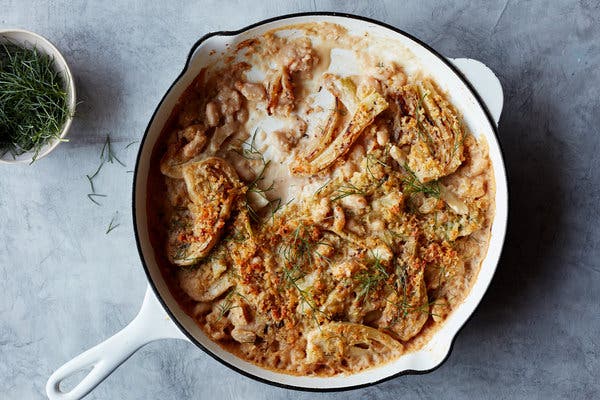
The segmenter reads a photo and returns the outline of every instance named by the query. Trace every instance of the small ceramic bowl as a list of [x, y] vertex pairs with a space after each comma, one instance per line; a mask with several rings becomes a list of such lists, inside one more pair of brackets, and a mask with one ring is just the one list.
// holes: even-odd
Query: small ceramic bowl
[[[67, 99], [70, 112], [68, 117], [63, 126], [58, 138], [48, 141], [40, 150], [34, 160], [38, 160], [50, 153], [65, 138], [70, 127], [75, 110], [76, 104], [76, 92], [73, 77], [69, 68], [64, 58], [56, 47], [49, 41], [43, 37], [35, 33], [29, 31], [18, 29], [0, 29], [0, 42], [9, 42], [27, 48], [35, 48], [53, 57], [55, 68], [57, 72], [61, 75], [65, 83], [68, 97]], [[17, 156], [13, 156], [10, 152], [0, 156], [0, 163], [15, 164], [31, 163], [35, 155], [34, 151], [29, 151]]]

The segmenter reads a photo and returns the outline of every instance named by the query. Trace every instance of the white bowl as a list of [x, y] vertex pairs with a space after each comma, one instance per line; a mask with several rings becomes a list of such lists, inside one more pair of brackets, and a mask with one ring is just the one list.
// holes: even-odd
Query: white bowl
[[[44, 53], [53, 57], [55, 69], [61, 76], [66, 85], [68, 106], [70, 112], [63, 126], [58, 138], [48, 141], [40, 150], [35, 158], [36, 161], [50, 153], [65, 138], [70, 127], [75, 110], [76, 104], [76, 92], [73, 77], [69, 68], [64, 58], [57, 48], [49, 41], [43, 37], [35, 33], [20, 29], [2, 29], [0, 32], [0, 42], [8, 42], [27, 48], [36, 48]], [[0, 163], [13, 164], [25, 163], [30, 164], [33, 160], [36, 152], [30, 151], [17, 156], [13, 156], [10, 152], [0, 156]]]

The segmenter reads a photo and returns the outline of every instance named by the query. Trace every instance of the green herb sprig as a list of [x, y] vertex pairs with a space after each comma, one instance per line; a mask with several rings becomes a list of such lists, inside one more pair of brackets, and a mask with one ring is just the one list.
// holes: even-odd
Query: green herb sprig
[[306, 275], [303, 267], [319, 260], [321, 260], [329, 264], [331, 260], [317, 250], [319, 245], [331, 246], [332, 245], [323, 241], [315, 241], [310, 238], [310, 232], [308, 227], [301, 222], [290, 235], [286, 239], [284, 244], [280, 247], [280, 253], [284, 261], [284, 265], [282, 268], [283, 276], [286, 286], [295, 289], [299, 297], [300, 304], [303, 312], [306, 305], [312, 312], [312, 318], [316, 325], [320, 326], [317, 315], [320, 315], [328, 321], [331, 317], [318, 306], [309, 288], [303, 288], [299, 283]]
[[[115, 161], [117, 161], [121, 166], [126, 167], [126, 165], [117, 158], [111, 145], [110, 135], [108, 134], [107, 133], [106, 139], [103, 146], [100, 157], [103, 162], [105, 161], [111, 163], [111, 164]], [[126, 149], [129, 145], [125, 147]], [[131, 142], [130, 145], [132, 144]]]
[[[106, 138], [103, 145], [100, 155], [100, 162], [95, 172], [91, 175], [87, 174], [85, 175], [90, 185], [91, 193], [88, 193], [87, 196], [90, 201], [99, 206], [102, 205], [96, 199], [96, 197], [107, 197], [106, 195], [97, 193], [94, 183], [94, 179], [96, 178], [106, 162], [111, 164], [115, 161], [124, 167], [126, 166], [116, 155], [113, 148], [111, 143], [110, 134], [107, 134]], [[128, 145], [124, 148], [128, 148], [133, 142]]]
[[[349, 196], [358, 195], [366, 196], [372, 193], [383, 185], [388, 178], [386, 174], [384, 173], [382, 178], [377, 178], [372, 170], [377, 164], [384, 168], [388, 167], [387, 163], [381, 160], [372, 154], [367, 154], [366, 159], [366, 169], [371, 180], [363, 187], [359, 187], [350, 182], [344, 183], [335, 189], [330, 199], [331, 202], [335, 202]], [[319, 188], [315, 194], [317, 194], [332, 181], [330, 179], [323, 187]]]
[[229, 292], [223, 300], [218, 306], [219, 314], [219, 316], [217, 320], [218, 321], [225, 317], [231, 310], [235, 308], [239, 308], [239, 306], [238, 305], [234, 305], [234, 301], [233, 297], [236, 295], [239, 295], [237, 291], [233, 289], [229, 291]]
[[112, 218], [109, 224], [105, 233], [106, 234], [108, 235], [111, 231], [115, 229], [119, 226], [120, 226], [120, 223], [117, 222], [118, 212], [112, 217]]
[[342, 185], [335, 190], [334, 194], [329, 201], [333, 202], [337, 201], [349, 196], [354, 195], [367, 195], [367, 188], [360, 188], [353, 184], [349, 182]]
[[303, 312], [306, 305], [312, 312], [312, 318], [316, 325], [320, 327], [317, 315], [321, 315], [328, 320], [330, 316], [318, 307], [314, 298], [308, 290], [301, 288], [298, 282], [302, 280], [305, 276], [305, 274], [297, 265], [289, 269], [285, 267], [282, 270], [285, 281], [288, 286], [294, 288], [298, 295]]
[[[267, 193], [274, 189], [274, 180], [267, 188], [261, 188], [260, 184], [265, 180], [266, 170], [270, 166], [271, 160], [267, 160], [262, 152], [256, 147], [256, 136], [258, 132], [258, 127], [253, 134], [250, 142], [242, 142], [242, 149], [233, 151], [241, 156], [249, 160], [256, 160], [260, 162], [259, 172], [257, 173], [255, 178], [248, 184], [248, 189], [246, 195], [245, 205], [251, 218], [255, 222], [260, 222], [262, 219], [258, 211], [253, 208], [249, 199], [248, 198], [248, 193], [254, 193], [264, 199], [267, 203], [265, 207], [269, 207], [271, 213], [271, 217], [274, 218], [276, 212], [282, 208], [282, 202], [281, 198], [269, 199]], [[289, 202], [285, 204], [286, 206]]]
[[372, 262], [368, 269], [357, 274], [354, 278], [358, 283], [360, 289], [357, 296], [357, 300], [368, 299], [370, 293], [378, 288], [380, 284], [386, 281], [389, 277], [389, 275], [381, 261], [381, 259], [376, 255], [372, 253]]
[[441, 194], [440, 184], [436, 181], [425, 183], [421, 182], [414, 172], [409, 168], [408, 164], [405, 163], [403, 166], [407, 173], [407, 176], [403, 180], [403, 188], [405, 193], [409, 194], [422, 193], [433, 197], [439, 199]]

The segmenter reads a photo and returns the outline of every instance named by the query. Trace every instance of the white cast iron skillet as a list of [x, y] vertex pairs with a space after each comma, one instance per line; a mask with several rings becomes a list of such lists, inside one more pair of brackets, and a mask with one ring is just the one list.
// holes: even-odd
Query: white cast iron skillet
[[[61, 367], [50, 378], [45, 389], [50, 399], [78, 399], [88, 393], [140, 347], [154, 340], [170, 338], [188, 340], [217, 360], [242, 374], [263, 382], [287, 388], [315, 391], [332, 391], [362, 387], [404, 374], [429, 372], [442, 364], [449, 354], [455, 337], [480, 302], [494, 274], [504, 241], [507, 219], [508, 192], [504, 164], [496, 133], [503, 102], [502, 88], [496, 76], [482, 63], [467, 59], [447, 59], [414, 37], [393, 27], [366, 18], [337, 13], [303, 13], [273, 18], [233, 32], [219, 32], [206, 35], [193, 46], [184, 69], [160, 102], [148, 126], [141, 143], [136, 165], [133, 188], [133, 217], [139, 254], [150, 284], [139, 314], [128, 326], [104, 342], [78, 356]], [[441, 88], [449, 94], [452, 102], [463, 115], [466, 124], [475, 136], [483, 136], [487, 140], [496, 184], [495, 215], [488, 252], [474, 286], [463, 304], [453, 311], [439, 331], [435, 333], [430, 342], [420, 351], [404, 355], [396, 361], [352, 375], [321, 378], [315, 377], [292, 376], [268, 370], [242, 360], [224, 350], [208, 338], [189, 316], [181, 310], [163, 279], [150, 244], [146, 213], [147, 180], [152, 149], [176, 101], [206, 63], [211, 52], [218, 53], [244, 40], [261, 34], [271, 29], [291, 24], [320, 21], [336, 23], [347, 28], [352, 33], [368, 32], [374, 36], [397, 40], [412, 52]], [[70, 392], [61, 392], [59, 383], [76, 372], [92, 367], [91, 372]]]

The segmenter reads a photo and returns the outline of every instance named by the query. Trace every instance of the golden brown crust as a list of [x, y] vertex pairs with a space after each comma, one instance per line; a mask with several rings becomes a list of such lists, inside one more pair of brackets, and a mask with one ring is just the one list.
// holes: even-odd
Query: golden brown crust
[[243, 191], [242, 185], [239, 180], [235, 171], [225, 160], [215, 157], [211, 157], [201, 161], [184, 164], [181, 169], [189, 202], [185, 213], [190, 215], [188, 229], [175, 228], [171, 230], [167, 251], [172, 262], [178, 265], [193, 265], [210, 253], [212, 249], [218, 241], [231, 212], [234, 203]]

